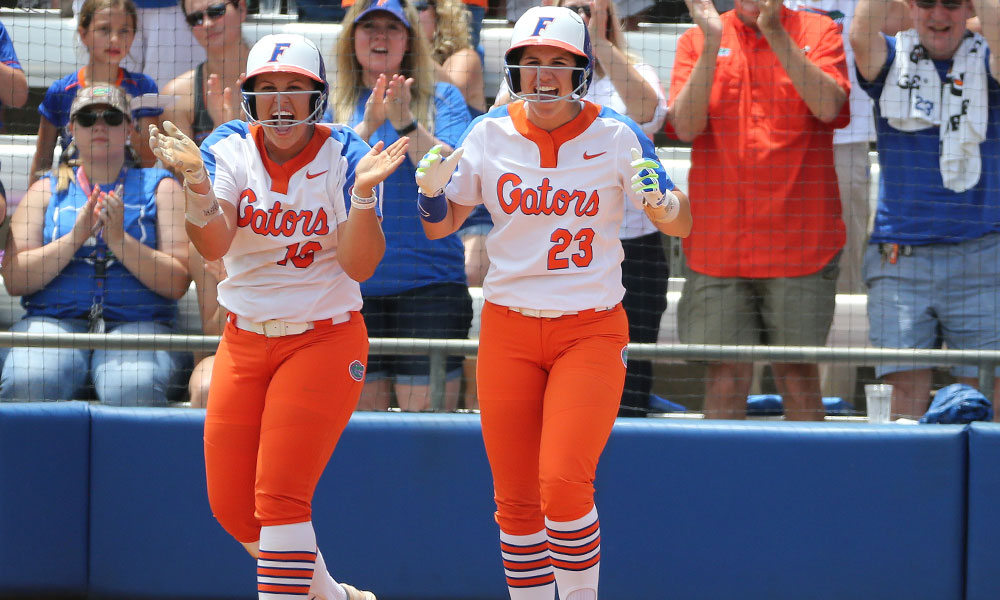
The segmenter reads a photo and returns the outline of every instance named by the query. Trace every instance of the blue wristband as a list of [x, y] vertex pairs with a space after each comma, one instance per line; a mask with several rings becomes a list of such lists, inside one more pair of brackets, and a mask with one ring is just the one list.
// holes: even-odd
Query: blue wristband
[[418, 191], [417, 207], [420, 217], [425, 221], [429, 223], [437, 223], [443, 221], [447, 215], [448, 211], [448, 201], [443, 193], [433, 197], [429, 197]]

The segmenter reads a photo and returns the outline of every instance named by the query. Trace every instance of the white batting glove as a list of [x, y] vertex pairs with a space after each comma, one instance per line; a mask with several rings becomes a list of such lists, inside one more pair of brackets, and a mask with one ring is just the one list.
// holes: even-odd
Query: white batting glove
[[149, 125], [149, 145], [155, 156], [162, 161], [164, 165], [183, 174], [186, 182], [190, 185], [199, 184], [207, 178], [207, 172], [198, 146], [170, 121], [163, 121], [163, 127], [164, 133], [160, 133], [155, 125]]
[[639, 149], [631, 148], [632, 161], [629, 165], [636, 171], [630, 181], [633, 191], [642, 195], [643, 199], [644, 210], [652, 221], [660, 223], [670, 222], [677, 218], [680, 208], [678, 199], [671, 191], [661, 192], [659, 185], [659, 175], [657, 170], [660, 165], [658, 161], [643, 156]]
[[442, 145], [434, 145], [423, 157], [418, 164], [415, 178], [421, 192], [428, 197], [434, 197], [443, 193], [444, 188], [457, 168], [458, 162], [464, 152], [464, 148], [459, 148], [446, 158], [441, 157]]

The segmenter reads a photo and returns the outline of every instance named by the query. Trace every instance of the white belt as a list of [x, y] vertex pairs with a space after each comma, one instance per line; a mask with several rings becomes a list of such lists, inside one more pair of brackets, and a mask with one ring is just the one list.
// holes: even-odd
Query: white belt
[[[508, 307], [509, 310], [516, 312], [528, 317], [539, 318], [557, 318], [562, 316], [577, 315], [581, 311], [566, 311], [542, 309], [536, 309], [516, 307]], [[595, 312], [600, 312], [613, 309], [616, 306], [605, 306], [591, 309]]]
[[316, 324], [327, 324], [334, 325], [350, 321], [350, 313], [345, 313], [329, 319], [325, 319], [312, 322], [292, 322], [277, 320], [270, 320], [262, 322], [254, 322], [239, 316], [235, 317], [234, 323], [237, 328], [269, 337], [280, 337], [300, 334], [315, 328]]

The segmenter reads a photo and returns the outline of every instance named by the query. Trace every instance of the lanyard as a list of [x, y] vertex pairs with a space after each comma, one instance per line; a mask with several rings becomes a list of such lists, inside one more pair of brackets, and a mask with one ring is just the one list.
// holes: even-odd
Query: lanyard
[[[107, 275], [107, 266], [110, 260], [107, 246], [103, 239], [103, 228], [96, 233], [96, 243], [94, 261], [95, 274], [94, 276], [96, 285], [91, 307], [88, 317], [90, 333], [104, 333], [105, 327], [103, 316], [103, 308], [105, 292], [105, 283]], [[82, 166], [77, 169], [76, 180], [85, 197], [89, 199], [93, 188]], [[113, 190], [122, 189], [127, 169], [123, 167], [112, 187]]]

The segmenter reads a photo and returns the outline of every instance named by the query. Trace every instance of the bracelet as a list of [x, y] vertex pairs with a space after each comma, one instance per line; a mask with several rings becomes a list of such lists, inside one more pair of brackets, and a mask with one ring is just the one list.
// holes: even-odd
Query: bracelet
[[355, 194], [352, 188], [351, 195], [351, 204], [353, 208], [364, 209], [373, 209], [377, 203], [377, 197], [373, 190], [371, 197], [360, 197]]
[[648, 215], [654, 223], [666, 223], [674, 221], [679, 215], [680, 209], [680, 203], [676, 196], [671, 192], [667, 191], [663, 198], [663, 202], [659, 206], [653, 207], [652, 205], [646, 204], [652, 214]]
[[416, 130], [418, 126], [418, 122], [415, 118], [410, 124], [400, 129], [395, 129], [396, 133], [400, 136], [406, 135]]

